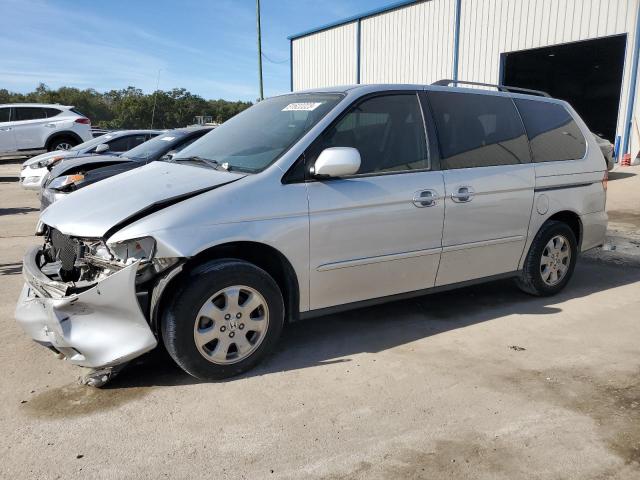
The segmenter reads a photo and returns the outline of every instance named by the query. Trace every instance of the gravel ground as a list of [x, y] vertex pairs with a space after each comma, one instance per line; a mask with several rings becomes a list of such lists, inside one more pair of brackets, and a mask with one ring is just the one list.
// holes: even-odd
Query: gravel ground
[[[160, 350], [141, 358], [104, 391], [76, 385], [79, 370], [31, 342], [15, 325], [13, 311], [21, 284], [21, 257], [27, 246], [39, 241], [31, 236], [37, 217], [37, 195], [22, 191], [16, 183], [0, 183], [0, 360], [4, 370], [0, 376], [0, 477], [7, 478], [258, 478], [352, 479], [441, 478], [508, 479], [521, 478], [640, 479], [640, 316], [640, 266], [633, 262], [634, 252], [598, 251], [582, 258], [567, 289], [555, 298], [540, 299], [523, 295], [508, 280], [297, 323], [287, 329], [276, 353], [258, 369], [231, 381], [205, 384], [184, 375]], [[612, 235], [630, 241], [639, 230], [640, 168], [612, 174], [608, 206], [612, 214]]]

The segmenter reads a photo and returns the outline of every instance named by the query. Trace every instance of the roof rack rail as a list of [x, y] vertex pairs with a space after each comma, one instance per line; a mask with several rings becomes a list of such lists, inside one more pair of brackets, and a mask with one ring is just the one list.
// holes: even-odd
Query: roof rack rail
[[523, 93], [546, 97], [552, 98], [548, 93], [540, 90], [536, 90], [518, 87], [509, 86], [497, 84], [491, 84], [459, 80], [447, 79], [442, 79], [432, 83], [432, 85], [443, 86], [448, 86], [452, 84], [456, 84], [471, 85], [489, 87], [497, 88], [499, 91], [506, 92]]

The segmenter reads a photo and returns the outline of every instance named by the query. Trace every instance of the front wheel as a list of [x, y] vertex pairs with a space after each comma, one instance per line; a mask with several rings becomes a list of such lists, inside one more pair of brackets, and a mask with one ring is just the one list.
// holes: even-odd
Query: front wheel
[[248, 262], [232, 259], [220, 259], [198, 266], [181, 281], [182, 286], [175, 292], [163, 313], [161, 329], [164, 343], [170, 355], [181, 368], [194, 377], [206, 380], [222, 379], [236, 375], [248, 370], [260, 362], [275, 346], [284, 325], [284, 302], [277, 284], [267, 272]]
[[578, 251], [576, 238], [571, 228], [566, 223], [555, 221], [549, 221], [544, 224], [532, 242], [529, 252], [525, 260], [523, 271], [517, 282], [520, 289], [529, 294], [537, 296], [549, 296], [560, 292], [570, 280], [576, 263]]

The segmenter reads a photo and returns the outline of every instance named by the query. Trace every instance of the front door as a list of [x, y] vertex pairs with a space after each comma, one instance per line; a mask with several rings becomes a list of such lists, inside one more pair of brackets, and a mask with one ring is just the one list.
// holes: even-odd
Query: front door
[[14, 135], [13, 126], [10, 121], [11, 109], [10, 107], [0, 108], [0, 153], [12, 152], [15, 151], [15, 139]]
[[445, 219], [443, 235], [443, 250], [436, 285], [445, 285], [510, 272], [517, 270], [526, 240], [531, 213], [534, 192], [535, 174], [523, 125], [511, 98], [490, 92], [466, 93], [431, 91], [428, 95], [438, 135], [445, 186]]
[[361, 166], [358, 174], [346, 178], [311, 181], [307, 184], [310, 216], [310, 301], [312, 310], [428, 288], [434, 285], [440, 254], [444, 207], [442, 200], [444, 189], [442, 173], [431, 169], [420, 100], [415, 92], [374, 96], [358, 102], [317, 140], [306, 154], [309, 167], [324, 148], [338, 146], [358, 148], [361, 156]]

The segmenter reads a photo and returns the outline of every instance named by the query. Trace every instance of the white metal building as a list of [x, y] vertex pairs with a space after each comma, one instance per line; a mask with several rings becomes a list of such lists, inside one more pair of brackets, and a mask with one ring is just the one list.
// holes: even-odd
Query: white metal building
[[317, 87], [358, 83], [428, 83], [447, 78], [495, 84], [499, 83], [548, 91], [553, 96], [568, 100], [583, 117], [591, 129], [619, 145], [619, 151], [630, 151], [635, 155], [640, 148], [640, 129], [636, 89], [640, 40], [640, 0], [404, 0], [388, 6], [291, 36], [291, 90], [299, 90]]

